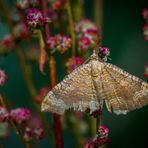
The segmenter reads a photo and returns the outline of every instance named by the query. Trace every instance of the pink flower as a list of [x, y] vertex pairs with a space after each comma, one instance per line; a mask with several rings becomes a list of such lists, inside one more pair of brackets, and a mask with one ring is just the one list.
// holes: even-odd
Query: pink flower
[[16, 38], [20, 38], [19, 37], [23, 39], [27, 37], [28, 35], [28, 29], [25, 23], [23, 22], [21, 22], [17, 24], [14, 28], [14, 34]]
[[42, 128], [39, 127], [34, 129], [34, 133], [37, 139], [42, 140], [44, 137], [44, 132]]
[[0, 106], [0, 122], [4, 122], [8, 121], [9, 115], [8, 111], [4, 108], [5, 107]]
[[53, 50], [57, 45], [57, 41], [55, 37], [49, 37], [51, 38], [47, 39], [47, 45], [49, 49]]
[[29, 7], [30, 5], [30, 0], [18, 0], [16, 4], [16, 6], [20, 9], [25, 9]]
[[148, 9], [143, 9], [142, 14], [145, 19], [148, 19]]
[[42, 11], [36, 8], [30, 8], [27, 13], [27, 24], [31, 27], [42, 26], [46, 23], [50, 22], [50, 19], [43, 16], [42, 12], [40, 12]]
[[79, 51], [82, 51], [87, 49], [93, 47], [98, 44], [99, 40], [99, 35], [98, 37], [99, 33], [98, 28], [96, 25], [97, 24], [95, 24], [88, 19], [82, 19], [81, 21], [76, 24], [75, 29], [75, 30], [77, 34], [78, 41]]
[[71, 38], [65, 36], [60, 34], [57, 35], [53, 37], [51, 37], [47, 40], [47, 44], [48, 48], [54, 51], [55, 50], [57, 50], [61, 53], [63, 53], [68, 50], [69, 47], [70, 49], [71, 45], [71, 41], [72, 43]]
[[78, 33], [82, 33], [87, 32], [89, 33], [91, 29], [91, 33], [93, 29], [93, 32], [98, 33], [98, 29], [97, 25], [88, 19], [83, 18], [85, 19], [79, 20], [81, 21], [77, 23], [75, 27], [75, 31]]
[[5, 83], [7, 79], [7, 77], [4, 71], [0, 69], [0, 86], [3, 86]]
[[32, 140], [33, 136], [33, 133], [32, 128], [31, 130], [28, 126], [25, 130], [25, 132], [24, 137], [25, 141], [30, 142], [28, 141]]
[[90, 141], [85, 144], [84, 147], [85, 148], [92, 148], [96, 146], [100, 146], [105, 144], [109, 142], [108, 133], [109, 133], [109, 129], [105, 126], [99, 126], [98, 132], [96, 136]]
[[79, 50], [84, 50], [88, 49], [91, 41], [90, 40], [88, 37], [83, 37], [78, 40]]
[[144, 33], [144, 37], [147, 42], [148, 40], [148, 22], [143, 28]]
[[76, 67], [80, 65], [84, 62], [82, 58], [76, 57], [73, 57], [69, 58], [67, 63], [66, 64], [68, 74], [69, 73], [73, 71]]
[[10, 111], [10, 115], [13, 120], [18, 124], [20, 124], [30, 119], [30, 111], [26, 108], [16, 108], [18, 109], [13, 109]]
[[100, 138], [108, 137], [109, 129], [105, 126], [102, 125], [101, 127], [100, 125], [98, 130]]
[[147, 79], [148, 77], [148, 64], [146, 64], [145, 67], [144, 75]]
[[14, 47], [14, 37], [13, 39], [12, 35], [8, 34], [10, 35], [6, 35], [3, 40], [0, 41], [0, 43], [2, 47], [2, 48], [6, 49], [10, 49]]

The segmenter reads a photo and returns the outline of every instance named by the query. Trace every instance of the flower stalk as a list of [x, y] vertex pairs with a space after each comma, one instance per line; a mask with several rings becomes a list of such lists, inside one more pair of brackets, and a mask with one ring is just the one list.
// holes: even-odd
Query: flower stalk
[[68, 18], [69, 22], [69, 26], [70, 32], [72, 39], [72, 56], [75, 57], [76, 53], [75, 48], [76, 40], [75, 36], [74, 25], [72, 13], [70, 2], [70, 0], [67, 0], [67, 4], [66, 5]]
[[[56, 148], [63, 148], [63, 144], [62, 131], [61, 116], [57, 114], [53, 114], [54, 124], [55, 133], [56, 143]], [[57, 83], [56, 80], [56, 75], [55, 60], [53, 55], [52, 54], [49, 58], [49, 67], [50, 73], [51, 87], [53, 88], [56, 84]]]

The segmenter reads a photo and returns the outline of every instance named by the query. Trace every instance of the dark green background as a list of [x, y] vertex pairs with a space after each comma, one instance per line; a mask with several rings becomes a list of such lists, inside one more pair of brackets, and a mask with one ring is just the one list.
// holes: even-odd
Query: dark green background
[[[148, 8], [148, 1], [144, 0], [104, 0], [104, 10], [103, 33], [103, 46], [109, 47], [111, 50], [111, 56], [112, 60], [111, 63], [115, 64], [127, 71], [143, 79], [144, 66], [148, 60], [148, 42], [145, 41], [143, 35], [143, 26], [145, 22], [143, 18], [141, 13], [143, 8]], [[148, 134], [148, 107], [141, 108], [143, 109], [130, 112], [126, 116], [122, 115], [119, 116], [111, 114], [104, 110], [103, 117], [104, 124], [110, 128], [110, 141], [106, 148], [148, 148], [147, 132]], [[8, 56], [4, 57], [0, 57], [0, 67], [4, 69], [8, 76], [8, 80], [5, 86], [0, 90], [6, 98], [12, 102], [12, 107], [25, 106], [31, 106], [29, 99], [30, 99], [29, 93], [25, 85], [19, 65], [18, 61], [14, 53], [12, 53]], [[44, 76], [40, 74], [37, 64], [33, 64], [31, 68], [33, 72], [33, 78], [37, 89], [48, 85], [49, 80], [48, 77], [48, 73]], [[18, 139], [13, 132], [9, 138], [9, 139], [3, 141], [4, 146], [7, 148], [11, 147], [12, 148], [21, 147], [21, 144]], [[64, 136], [65, 148], [72, 148], [76, 147], [74, 143], [73, 138], [68, 131], [65, 131]], [[93, 19], [92, 15], [93, 7], [93, 1], [89, 0], [86, 0], [85, 9], [87, 17]], [[64, 75], [60, 62], [61, 56], [57, 55], [58, 79], [61, 80]], [[46, 140], [45, 140], [40, 143], [43, 147], [49, 147]], [[0, 29], [0, 38], [6, 32], [3, 25], [3, 29]]]

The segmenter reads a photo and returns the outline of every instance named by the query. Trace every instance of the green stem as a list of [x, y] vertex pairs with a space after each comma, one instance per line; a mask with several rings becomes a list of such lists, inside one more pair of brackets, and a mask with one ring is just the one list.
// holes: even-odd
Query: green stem
[[18, 58], [22, 72], [23, 72], [23, 75], [29, 91], [31, 95], [32, 99], [33, 97], [34, 99], [37, 94], [37, 92], [33, 84], [32, 78], [31, 77], [31, 73], [29, 68], [26, 64], [26, 61], [25, 56], [23, 52], [23, 50], [18, 47], [16, 47], [16, 54]]
[[68, 124], [70, 129], [71, 130], [73, 135], [74, 135], [77, 145], [77, 148], [82, 148], [82, 144], [83, 144], [81, 137], [82, 138], [79, 132], [79, 128], [78, 124], [79, 124], [74, 114], [75, 113], [67, 112], [66, 116], [68, 120]]
[[66, 4], [68, 18], [69, 22], [70, 33], [72, 38], [72, 55], [74, 58], [76, 54], [75, 50], [75, 46], [76, 42], [75, 44], [76, 41], [74, 27], [74, 25], [72, 13], [70, 4], [70, 0], [67, 0], [67, 6]]

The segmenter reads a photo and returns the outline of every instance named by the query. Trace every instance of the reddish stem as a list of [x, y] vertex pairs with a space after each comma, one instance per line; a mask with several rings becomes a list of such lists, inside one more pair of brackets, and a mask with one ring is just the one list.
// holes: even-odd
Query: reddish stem
[[[47, 17], [47, 7], [46, 0], [41, 0], [42, 10], [44, 17]], [[50, 31], [49, 28], [48, 24], [45, 24], [44, 32], [43, 36], [44, 34], [44, 39], [47, 39], [50, 37], [49, 32]], [[46, 41], [47, 40], [45, 40], [45, 41]]]
[[[56, 148], [63, 148], [63, 142], [62, 135], [62, 131], [61, 118], [60, 118], [61, 116], [57, 114], [53, 114], [54, 124], [55, 132], [56, 144]], [[55, 60], [53, 56], [50, 56], [49, 63], [50, 73], [51, 83], [51, 87], [54, 87], [56, 84], [56, 71], [55, 64]]]
[[[54, 114], [53, 115], [54, 123], [55, 131], [56, 147], [57, 148], [63, 148], [62, 130], [61, 120], [60, 115]], [[51, 83], [51, 87], [54, 87], [55, 86], [57, 82], [56, 81], [56, 75], [55, 60], [53, 56], [50, 56], [49, 59], [50, 76]], [[50, 37], [49, 32], [49, 28], [48, 24], [45, 24], [44, 33], [43, 31], [43, 36], [45, 44], [46, 44], [46, 40]], [[44, 16], [47, 17], [47, 5], [46, 0], [41, 0], [42, 9], [43, 13]]]

